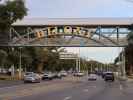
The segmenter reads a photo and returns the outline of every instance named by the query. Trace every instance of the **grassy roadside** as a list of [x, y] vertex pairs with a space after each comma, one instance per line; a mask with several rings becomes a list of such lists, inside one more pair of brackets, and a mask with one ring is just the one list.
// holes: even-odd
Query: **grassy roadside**
[[0, 80], [20, 80], [18, 75], [17, 74], [14, 76], [13, 77], [9, 75], [0, 74]]
[[127, 76], [128, 78], [133, 79], [133, 75], [131, 76]]

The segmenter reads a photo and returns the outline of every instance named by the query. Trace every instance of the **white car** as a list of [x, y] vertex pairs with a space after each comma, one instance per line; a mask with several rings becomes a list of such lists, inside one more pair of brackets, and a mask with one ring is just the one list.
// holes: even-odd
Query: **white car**
[[61, 70], [60, 75], [65, 77], [66, 76], [68, 75], [66, 71], [62, 71]]
[[84, 73], [82, 72], [78, 72], [74, 73], [74, 77], [75, 76], [81, 77], [84, 76]]
[[95, 74], [91, 74], [88, 76], [88, 80], [97, 80], [97, 75]]
[[34, 73], [35, 74], [30, 74], [25, 76], [24, 79], [24, 83], [31, 82], [33, 83], [34, 82], [40, 83], [41, 79], [39, 75]]
[[54, 74], [50, 72], [47, 73], [46, 73], [42, 76], [42, 80], [52, 80], [54, 78]]
[[26, 72], [24, 75], [24, 77], [35, 74], [34, 72]]

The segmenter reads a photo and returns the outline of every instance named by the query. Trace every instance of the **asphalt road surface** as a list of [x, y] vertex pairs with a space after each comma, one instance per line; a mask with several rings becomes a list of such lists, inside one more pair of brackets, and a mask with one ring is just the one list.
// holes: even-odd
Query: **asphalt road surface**
[[23, 84], [15, 86], [7, 87], [0, 88], [0, 100], [133, 100], [133, 83], [123, 82], [118, 81], [112, 82], [104, 82], [104, 80], [100, 78], [99, 77], [97, 81], [88, 81], [86, 77], [82, 78], [74, 79], [75, 78], [67, 79], [68, 78], [60, 80], [47, 81], [35, 84]]

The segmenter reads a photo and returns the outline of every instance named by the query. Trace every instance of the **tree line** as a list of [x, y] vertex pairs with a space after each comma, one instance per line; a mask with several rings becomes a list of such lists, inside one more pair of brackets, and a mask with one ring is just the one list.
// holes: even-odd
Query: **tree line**
[[60, 53], [63, 52], [64, 52], [64, 48], [54, 47], [0, 47], [0, 66], [4, 68], [9, 68], [14, 65], [15, 69], [19, 68], [20, 64], [20, 60], [21, 60], [21, 64], [22, 68], [27, 70], [28, 71], [35, 71], [40, 73], [44, 71], [44, 70], [57, 71], [64, 70], [68, 70], [75, 67], [75, 61], [73, 60], [64, 60], [60, 59]]

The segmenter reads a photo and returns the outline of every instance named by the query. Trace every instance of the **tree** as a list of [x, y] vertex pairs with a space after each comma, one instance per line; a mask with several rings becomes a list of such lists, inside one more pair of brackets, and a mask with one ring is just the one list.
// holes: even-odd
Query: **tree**
[[[21, 66], [24, 70], [26, 67], [27, 71], [43, 72], [45, 70], [56, 71], [60, 71], [62, 69], [66, 69], [66, 70], [70, 69], [73, 65], [71, 64], [74, 64], [72, 60], [71, 61], [67, 61], [63, 62], [63, 64], [62, 63], [59, 57], [60, 52], [63, 52], [64, 50], [64, 48], [54, 47], [22, 47], [21, 50]], [[15, 69], [19, 67], [20, 57], [20, 48], [18, 47], [0, 47], [0, 57], [4, 59], [2, 59], [0, 60], [0, 64], [3, 65], [9, 66], [7, 67], [9, 68], [14, 65]], [[63, 65], [63, 67], [61, 66]]]
[[0, 60], [0, 65], [1, 63], [0, 67], [1, 65], [3, 67], [6, 60], [8, 54], [6, 54], [8, 53], [3, 50], [0, 50], [0, 58], [3, 58], [1, 59]]
[[128, 43], [128, 45], [125, 49], [126, 65], [126, 71], [128, 75], [131, 75], [133, 72], [133, 25], [130, 25], [132, 26], [128, 29], [131, 31], [128, 35], [127, 37]]
[[7, 45], [9, 41], [8, 42], [9, 38], [9, 31], [12, 24], [18, 20], [24, 19], [22, 18], [27, 15], [27, 8], [25, 6], [24, 0], [16, 0], [10, 1], [12, 0], [6, 0], [4, 4], [0, 4], [0, 45]]
[[133, 45], [131, 44], [130, 44], [125, 48], [126, 60], [126, 71], [128, 75], [131, 75], [133, 72]]

